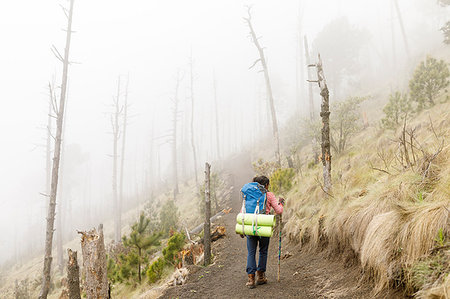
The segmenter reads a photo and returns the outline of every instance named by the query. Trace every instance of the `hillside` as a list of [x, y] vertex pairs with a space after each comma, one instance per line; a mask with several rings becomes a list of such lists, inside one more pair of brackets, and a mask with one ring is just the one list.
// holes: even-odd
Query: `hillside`
[[[408, 148], [412, 166], [406, 168], [403, 149], [398, 142], [403, 130], [402, 126], [395, 130], [384, 130], [376, 126], [366, 128], [351, 140], [351, 145], [343, 154], [333, 156], [333, 191], [331, 196], [325, 195], [318, 183], [321, 178], [321, 165], [309, 167], [296, 177], [296, 184], [288, 194], [287, 212], [289, 217], [284, 231], [290, 240], [309, 250], [325, 249], [330, 256], [340, 256], [346, 261], [356, 260], [361, 266], [363, 277], [376, 282], [375, 294], [388, 287], [399, 287], [409, 294], [415, 293], [420, 297], [444, 296], [450, 289], [449, 270], [449, 252], [450, 164], [450, 147], [448, 143], [450, 131], [450, 105], [448, 101], [407, 120], [406, 131], [413, 132], [412, 143]], [[312, 156], [306, 149], [299, 155]]]

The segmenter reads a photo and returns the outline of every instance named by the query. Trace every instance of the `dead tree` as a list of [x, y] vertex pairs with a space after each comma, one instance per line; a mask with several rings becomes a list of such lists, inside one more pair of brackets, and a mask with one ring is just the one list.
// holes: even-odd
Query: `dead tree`
[[70, 7], [68, 11], [64, 10], [68, 20], [68, 23], [66, 33], [66, 44], [63, 58], [54, 46], [53, 49], [54, 53], [63, 64], [63, 70], [61, 86], [61, 90], [59, 106], [55, 104], [53, 108], [56, 114], [57, 122], [55, 141], [55, 146], [53, 155], [52, 176], [51, 188], [49, 205], [47, 219], [45, 250], [42, 285], [39, 297], [40, 299], [47, 298], [50, 287], [50, 278], [52, 258], [52, 246], [54, 227], [56, 200], [58, 181], [58, 176], [60, 159], [63, 124], [65, 103], [67, 84], [69, 61], [69, 54], [72, 30], [72, 19], [74, 0], [70, 0]]
[[67, 271], [68, 287], [69, 299], [81, 299], [80, 290], [80, 283], [79, 266], [77, 260], [77, 251], [73, 251], [70, 249], [68, 249], [68, 256]]
[[398, 2], [397, 0], [393, 0], [394, 2], [394, 3], [398, 17], [399, 24], [401, 29], [403, 39], [406, 53], [407, 53], [408, 59], [410, 59], [410, 52], [407, 38], [406, 33], [404, 26], [402, 17], [401, 12], [399, 8]]
[[[129, 76], [127, 76], [127, 80], [124, 97], [123, 112], [123, 117], [122, 138], [121, 159], [120, 170], [119, 193], [118, 212], [121, 218], [121, 216], [122, 212], [123, 194], [123, 187], [124, 169], [125, 153], [126, 137], [127, 129], [128, 113], [127, 115], [128, 109], [128, 94]], [[120, 231], [121, 219], [120, 217], [119, 220], [119, 234], [120, 236]]]
[[[57, 196], [58, 202], [57, 206], [56, 223], [56, 236], [57, 258], [57, 263], [59, 272], [61, 276], [63, 275], [64, 265], [63, 241], [64, 223], [63, 219], [66, 220], [66, 215], [72, 215], [66, 211], [67, 207], [70, 204], [67, 200], [65, 203], [65, 194], [64, 190], [66, 185], [65, 184], [65, 153], [66, 143], [64, 139], [66, 130], [66, 121], [63, 124], [62, 136], [61, 151], [60, 158], [59, 181], [60, 188], [58, 188]], [[65, 104], [64, 119], [66, 119], [68, 105], [69, 103], [69, 97], [67, 93]]]
[[181, 79], [179, 70], [177, 73], [175, 89], [174, 93], [174, 97], [172, 101], [174, 106], [173, 109], [173, 120], [172, 143], [172, 150], [173, 168], [174, 190], [174, 200], [179, 192], [178, 183], [178, 171], [177, 148], [177, 137], [178, 139], [177, 133], [179, 110], [178, 108], [179, 104], [178, 92]]
[[[311, 81], [308, 85], [309, 104], [310, 120], [313, 121], [314, 119], [314, 98], [312, 88], [312, 84]], [[304, 43], [305, 53], [306, 65], [310, 65], [311, 64], [309, 52], [308, 41], [306, 36], [304, 36]], [[312, 76], [310, 68], [308, 68], [308, 73], [307, 71], [308, 76], [308, 80], [311, 80]]]
[[196, 183], [197, 188], [198, 186], [197, 161], [194, 134], [194, 88], [193, 67], [193, 60], [192, 55], [191, 53], [190, 62], [190, 86], [191, 106], [191, 121], [190, 125], [191, 129], [191, 143], [193, 154], [194, 170]]
[[275, 153], [276, 159], [279, 167], [281, 167], [281, 163], [280, 144], [278, 126], [272, 90], [266, 59], [264, 53], [264, 48], [260, 45], [259, 40], [262, 37], [257, 37], [252, 25], [251, 20], [251, 7], [248, 7], [248, 17], [244, 17], [250, 30], [250, 34], [253, 42], [259, 53], [260, 58], [256, 60], [250, 68], [250, 69], [254, 67], [259, 61], [262, 66], [264, 74], [266, 86], [267, 96], [269, 100], [269, 103], [271, 114], [273, 133], [275, 140], [275, 147], [276, 145]]
[[49, 96], [50, 94], [48, 112], [47, 132], [46, 155], [46, 195], [49, 195], [51, 191], [51, 155], [52, 149], [51, 151], [52, 141], [52, 108], [54, 104], [55, 98], [54, 91], [51, 83], [49, 83]]
[[205, 212], [204, 235], [204, 249], [205, 247], [204, 256], [204, 265], [206, 266], [210, 264], [211, 260], [211, 224], [210, 220], [211, 216], [211, 212], [210, 189], [210, 164], [205, 163]]
[[322, 125], [321, 136], [322, 140], [321, 145], [322, 151], [321, 158], [323, 166], [324, 190], [327, 195], [329, 195], [331, 190], [331, 163], [330, 140], [330, 133], [329, 118], [330, 114], [329, 107], [329, 91], [326, 82], [323, 70], [321, 58], [319, 53], [317, 64], [308, 66], [312, 67], [316, 67], [317, 71], [317, 80], [307, 80], [310, 82], [317, 82], [319, 86], [320, 90], [320, 94], [322, 97], [321, 110], [320, 115], [322, 119]]
[[217, 92], [217, 88], [215, 75], [213, 75], [213, 79], [214, 99], [215, 114], [216, 126], [216, 136], [217, 156], [220, 161], [221, 158], [220, 144], [219, 129], [219, 120], [218, 109]]
[[84, 288], [87, 298], [108, 298], [107, 266], [103, 232], [103, 225], [99, 224], [98, 233], [95, 228], [87, 232], [77, 232], [82, 235], [81, 240], [81, 244], [83, 260]]
[[112, 154], [113, 162], [112, 185], [113, 196], [114, 218], [115, 227], [114, 232], [114, 238], [115, 242], [121, 242], [121, 215], [117, 184], [118, 153], [118, 144], [120, 137], [120, 130], [119, 119], [122, 114], [124, 107], [120, 105], [120, 76], [118, 79], [117, 95], [113, 100], [114, 113], [111, 116], [111, 122], [113, 138], [113, 156]]

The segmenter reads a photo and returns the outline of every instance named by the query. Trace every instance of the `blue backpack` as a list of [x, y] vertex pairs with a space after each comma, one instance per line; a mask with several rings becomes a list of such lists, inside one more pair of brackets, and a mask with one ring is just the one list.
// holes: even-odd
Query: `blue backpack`
[[267, 197], [266, 195], [267, 191], [263, 186], [256, 182], [252, 182], [244, 185], [241, 189], [241, 193], [243, 204], [242, 213], [259, 214], [265, 214], [266, 205]]

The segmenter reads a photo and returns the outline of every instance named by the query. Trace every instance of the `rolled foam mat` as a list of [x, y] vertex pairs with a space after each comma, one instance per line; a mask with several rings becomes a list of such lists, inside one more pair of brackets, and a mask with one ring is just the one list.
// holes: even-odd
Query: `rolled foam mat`
[[[245, 235], [249, 235], [254, 236], [254, 235], [266, 237], [271, 237], [273, 232], [272, 227], [268, 226], [259, 226], [255, 227], [257, 232], [257, 234], [256, 235], [253, 231], [252, 225], [244, 225], [244, 229]], [[235, 229], [236, 233], [242, 234], [242, 224], [236, 224], [236, 225]]]
[[[257, 217], [257, 222], [258, 226], [269, 226], [274, 227], [276, 223], [276, 217], [273, 215], [258, 214]], [[244, 215], [244, 225], [252, 225], [252, 221], [254, 221], [254, 214], [247, 213], [245, 214]], [[242, 213], [238, 213], [237, 218], [236, 217], [237, 223], [242, 225]]]

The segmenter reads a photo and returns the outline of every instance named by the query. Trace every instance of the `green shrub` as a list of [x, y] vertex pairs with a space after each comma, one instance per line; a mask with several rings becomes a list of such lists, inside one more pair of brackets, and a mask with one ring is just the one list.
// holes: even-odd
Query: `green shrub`
[[147, 275], [147, 277], [150, 283], [154, 283], [161, 279], [163, 272], [165, 264], [165, 260], [161, 257], [154, 262], [153, 262], [149, 268], [146, 273]]
[[276, 194], [283, 194], [289, 191], [292, 187], [292, 181], [295, 175], [295, 173], [294, 169], [290, 168], [286, 168], [282, 169], [279, 169], [274, 172], [270, 178], [270, 190]]
[[167, 200], [162, 207], [162, 208], [160, 212], [160, 222], [162, 231], [167, 235], [169, 233], [170, 229], [174, 229], [177, 227], [178, 223], [178, 210], [176, 205], [175, 204], [174, 200]]
[[445, 61], [436, 59], [432, 57], [428, 56], [425, 61], [422, 61], [416, 69], [412, 78], [409, 83], [410, 95], [412, 100], [417, 103], [417, 110], [420, 111], [425, 108], [434, 106], [436, 97], [441, 90], [449, 86], [450, 82], [449, 80], [450, 72], [448, 67]]
[[402, 121], [406, 115], [412, 111], [411, 103], [408, 99], [407, 95], [401, 93], [397, 91], [389, 96], [389, 101], [383, 109], [385, 116], [382, 120], [383, 127], [390, 129], [395, 129]]
[[178, 252], [183, 248], [185, 240], [185, 237], [183, 233], [174, 233], [174, 235], [169, 238], [167, 246], [163, 249], [162, 254], [163, 252], [164, 260], [168, 263], [175, 263], [175, 265], [178, 261], [174, 260]]

